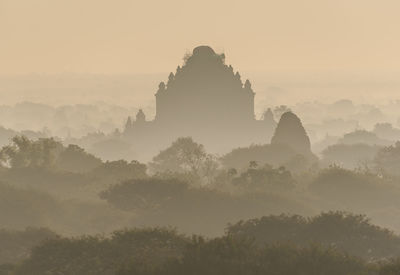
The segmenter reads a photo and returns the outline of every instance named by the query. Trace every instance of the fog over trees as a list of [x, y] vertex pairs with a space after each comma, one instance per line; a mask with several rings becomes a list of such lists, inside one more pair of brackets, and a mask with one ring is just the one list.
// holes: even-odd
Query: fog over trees
[[58, 105], [28, 102], [0, 106], [0, 275], [88, 275], [92, 274], [117, 275], [205, 275], [213, 274], [262, 275], [314, 274], [383, 275], [400, 274], [400, 147], [399, 101], [383, 104], [366, 104], [344, 99], [329, 103], [311, 102], [280, 104], [265, 104], [255, 98], [256, 88], [227, 62], [224, 53], [218, 53], [208, 46], [198, 46], [185, 56], [182, 63], [154, 88], [155, 108], [135, 103], [120, 105], [109, 103]]

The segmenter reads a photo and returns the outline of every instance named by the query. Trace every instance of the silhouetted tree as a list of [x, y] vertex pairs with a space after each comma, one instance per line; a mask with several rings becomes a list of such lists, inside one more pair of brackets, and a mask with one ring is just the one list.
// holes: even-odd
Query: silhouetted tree
[[34, 228], [30, 227], [20, 231], [14, 230], [0, 230], [0, 266], [4, 264], [17, 264], [26, 259], [30, 256], [30, 252], [32, 248], [40, 244], [44, 241], [52, 239], [55, 239], [59, 237], [56, 233], [45, 228]]
[[322, 151], [322, 161], [325, 165], [329, 165], [336, 164], [348, 169], [353, 169], [367, 165], [371, 165], [374, 158], [378, 151], [379, 151], [380, 147], [366, 144], [360, 144], [335, 144], [330, 146], [326, 148]]
[[102, 160], [88, 153], [83, 149], [76, 145], [68, 145], [68, 147], [63, 150], [59, 155], [56, 161], [57, 168], [62, 170], [67, 171], [78, 173], [85, 173], [89, 172], [102, 164]]
[[[265, 145], [252, 145], [248, 147], [238, 148], [234, 149], [220, 158], [222, 165], [226, 168], [234, 168], [240, 170], [247, 169], [250, 162], [253, 161], [257, 162], [258, 165], [262, 166], [267, 164], [275, 166], [280, 166], [284, 165], [298, 154], [294, 149], [289, 146], [285, 144], [269, 144]], [[304, 165], [311, 161], [303, 162]]]
[[306, 247], [311, 243], [317, 243], [327, 248], [333, 248], [348, 254], [361, 257], [367, 259], [376, 259], [397, 256], [400, 252], [400, 238], [390, 231], [386, 229], [374, 225], [363, 215], [356, 215], [344, 212], [327, 212], [311, 218], [306, 218], [296, 215], [291, 215], [267, 216], [257, 219], [242, 221], [228, 227], [227, 233], [231, 236], [254, 239], [259, 247], [276, 243], [292, 243], [298, 246]]
[[391, 143], [390, 141], [379, 138], [375, 133], [364, 130], [355, 130], [355, 131], [348, 133], [345, 134], [338, 142], [338, 143], [349, 144], [359, 144], [361, 143], [371, 145], [390, 145]]
[[179, 200], [184, 193], [188, 191], [188, 186], [186, 183], [173, 179], [163, 179], [151, 178], [149, 179], [143, 179], [127, 181], [113, 186], [106, 190], [100, 193], [100, 197], [106, 200], [111, 204], [116, 206], [121, 209], [128, 210], [149, 210], [164, 207], [164, 204], [172, 200]]
[[116, 182], [133, 179], [140, 179], [148, 177], [146, 172], [147, 168], [146, 165], [134, 160], [135, 161], [128, 162], [125, 160], [120, 160], [116, 161], [107, 161], [98, 166], [92, 171], [91, 175], [94, 177], [110, 179], [112, 182]]
[[152, 229], [142, 229], [119, 231], [114, 232], [110, 238], [96, 237], [89, 236], [77, 238], [61, 238], [48, 241], [34, 248], [31, 257], [16, 269], [16, 275], [68, 274], [81, 275], [96, 275], [100, 274], [109, 275], [113, 275], [122, 267], [134, 264], [140, 264], [142, 269], [149, 268], [157, 268], [164, 265], [164, 263], [171, 259], [175, 259], [180, 257], [187, 241], [184, 236], [178, 234], [172, 230], [156, 228]]
[[378, 151], [374, 159], [374, 163], [378, 169], [381, 173], [386, 174], [397, 176], [400, 176], [400, 141], [396, 142], [394, 146], [393, 145], [391, 146], [385, 147]]
[[155, 156], [150, 164], [151, 170], [158, 172], [169, 171], [185, 173], [185, 172], [189, 172], [199, 177], [205, 176], [209, 179], [216, 168], [216, 164], [212, 156], [205, 151], [204, 146], [193, 141], [193, 139], [189, 137], [183, 137], [177, 139], [172, 145]]
[[29, 140], [29, 139], [23, 136], [17, 136], [12, 139], [11, 144], [3, 147], [0, 152], [0, 158], [3, 165], [12, 167], [13, 168], [49, 168], [54, 167], [58, 154], [64, 149], [61, 143], [56, 141], [52, 138], [41, 138], [36, 141]]
[[291, 175], [292, 174], [283, 167], [275, 169], [268, 165], [258, 168], [255, 162], [252, 162], [255, 164], [250, 163], [250, 166], [248, 170], [240, 174], [239, 176], [232, 179], [233, 184], [242, 188], [245, 190], [267, 190], [271, 191], [275, 190], [288, 190], [294, 188], [294, 180]]

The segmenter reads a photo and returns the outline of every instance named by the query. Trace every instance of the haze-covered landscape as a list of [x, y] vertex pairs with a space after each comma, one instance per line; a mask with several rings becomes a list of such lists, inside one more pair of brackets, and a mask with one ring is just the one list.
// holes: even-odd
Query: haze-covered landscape
[[400, 40], [397, 34], [399, 2], [393, 1], [293, 1], [180, 1], [83, 0], [79, 1], [28, 0], [0, 0], [0, 189], [0, 275], [378, 275], [400, 275], [400, 88]]

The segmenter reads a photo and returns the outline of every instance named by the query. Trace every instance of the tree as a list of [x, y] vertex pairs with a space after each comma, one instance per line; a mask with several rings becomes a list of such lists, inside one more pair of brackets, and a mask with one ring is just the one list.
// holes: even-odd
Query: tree
[[81, 147], [71, 144], [66, 147], [64, 147], [62, 143], [52, 138], [41, 138], [37, 140], [31, 140], [24, 136], [15, 136], [12, 140], [11, 144], [3, 147], [0, 151], [0, 162], [3, 167], [7, 167], [15, 169], [21, 169], [25, 168], [32, 169], [50, 169], [78, 173], [83, 173], [88, 172], [101, 165], [102, 160], [86, 152]]
[[164, 172], [169, 171], [181, 173], [191, 173], [201, 178], [205, 176], [208, 180], [216, 169], [217, 165], [212, 155], [208, 154], [204, 148], [204, 146], [193, 141], [192, 137], [180, 137], [172, 145], [155, 156], [150, 164], [150, 168], [155, 172]]
[[385, 147], [378, 151], [374, 159], [374, 163], [379, 171], [384, 174], [388, 174], [398, 176], [400, 176], [400, 142], [396, 142], [395, 145]]
[[348, 144], [358, 144], [360, 143], [372, 145], [387, 145], [391, 144], [391, 142], [387, 140], [381, 138], [376, 135], [375, 133], [364, 130], [355, 130], [355, 131], [348, 133], [347, 133], [338, 141], [339, 143]]
[[47, 241], [33, 248], [30, 258], [17, 267], [14, 274], [19, 275], [67, 274], [82, 275], [112, 275], [122, 268], [133, 265], [135, 266], [140, 265], [141, 269], [147, 268], [158, 268], [171, 258], [176, 259], [180, 257], [187, 242], [186, 237], [178, 234], [173, 230], [158, 228], [144, 229], [125, 230], [113, 232], [109, 238], [97, 236], [87, 236], [71, 238], [58, 238]]
[[63, 149], [63, 145], [59, 142], [51, 138], [41, 138], [35, 141], [31, 140], [24, 136], [15, 136], [12, 140], [11, 144], [3, 147], [0, 152], [0, 159], [2, 166], [5, 166], [13, 168], [49, 168], [54, 167], [58, 155]]
[[127, 180], [136, 179], [140, 179], [148, 177], [146, 172], [147, 168], [146, 165], [134, 160], [128, 163], [126, 160], [118, 160], [116, 161], [108, 161], [98, 166], [93, 170], [91, 174], [93, 177], [105, 179], [111, 179], [118, 182]]
[[282, 190], [286, 190], [294, 188], [294, 180], [290, 172], [283, 167], [275, 169], [268, 165], [259, 168], [253, 164], [257, 164], [254, 162], [250, 164], [249, 169], [238, 176], [232, 179], [232, 183], [237, 186], [246, 190]]
[[71, 144], [61, 152], [58, 157], [56, 163], [57, 168], [61, 170], [66, 171], [77, 173], [84, 173], [89, 172], [102, 164], [102, 159], [98, 158], [93, 155], [88, 153], [82, 148], [76, 145]]
[[22, 231], [10, 230], [0, 230], [0, 243], [2, 244], [0, 248], [0, 266], [6, 264], [16, 264], [28, 258], [30, 253], [30, 250], [34, 247], [41, 244], [44, 241], [52, 239], [55, 239], [59, 237], [56, 233], [45, 228], [35, 228], [29, 227]]
[[[45, 225], [49, 219], [53, 219], [59, 216], [60, 211], [62, 211], [61, 205], [58, 201], [48, 194], [32, 189], [24, 190], [26, 189], [19, 189], [12, 186], [0, 183], [0, 206], [1, 228], [23, 228], [29, 226], [39, 227]], [[2, 246], [1, 250], [5, 247], [5, 243], [0, 240]], [[1, 258], [2, 253], [0, 250], [0, 256]]]
[[248, 168], [250, 162], [255, 161], [260, 167], [267, 164], [279, 167], [285, 164], [289, 161], [293, 159], [297, 154], [295, 150], [289, 146], [285, 144], [267, 144], [265, 145], [252, 145], [248, 147], [237, 148], [226, 154], [220, 158], [220, 160], [223, 166], [228, 169], [230, 168], [234, 168], [238, 170], [243, 170]]
[[392, 124], [388, 123], [378, 123], [376, 124], [375, 125], [373, 131], [378, 137], [383, 138], [389, 140], [399, 140], [400, 138], [400, 129], [396, 128], [393, 127]]
[[363, 258], [367, 260], [389, 257], [400, 255], [400, 238], [392, 232], [384, 228], [373, 225], [367, 217], [363, 215], [357, 215], [345, 212], [327, 212], [313, 217], [307, 218], [297, 215], [272, 215], [240, 222], [229, 226], [227, 230], [228, 235], [238, 238], [247, 238], [254, 239], [259, 247], [276, 243], [291, 243], [297, 246], [306, 247], [311, 243], [317, 243], [326, 248], [333, 248], [344, 253]]
[[251, 240], [224, 236], [224, 237], [207, 240], [202, 237], [193, 237], [191, 242], [187, 246], [181, 258], [179, 259], [172, 259], [164, 266], [157, 270], [151, 269], [142, 269], [134, 268], [121, 270], [117, 275], [130, 275], [134, 274], [141, 275], [218, 275], [222, 274], [237, 275], [285, 275], [289, 274], [308, 275], [337, 275], [374, 274], [369, 272], [368, 266], [364, 261], [348, 255], [339, 252], [334, 249], [329, 249], [314, 245], [302, 248], [291, 245], [279, 244], [258, 248]]
[[151, 178], [149, 179], [139, 179], [126, 181], [116, 185], [111, 186], [110, 188], [100, 193], [100, 197], [109, 203], [123, 210], [152, 210], [165, 207], [166, 203], [180, 201], [180, 199], [184, 193], [188, 193], [188, 186], [186, 183], [172, 179], [163, 179]]
[[337, 164], [349, 169], [354, 169], [359, 167], [365, 164], [371, 164], [377, 153], [380, 149], [380, 147], [375, 145], [371, 145], [359, 143], [357, 144], [335, 144], [325, 148], [322, 152], [323, 159], [322, 160], [325, 165], [330, 165]]

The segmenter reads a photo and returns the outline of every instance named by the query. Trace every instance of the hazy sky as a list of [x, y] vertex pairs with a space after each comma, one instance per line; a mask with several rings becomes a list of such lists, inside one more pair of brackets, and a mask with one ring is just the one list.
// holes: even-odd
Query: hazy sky
[[206, 44], [226, 53], [228, 62], [240, 71], [301, 71], [400, 72], [400, 0], [392, 0], [228, 0], [205, 0], [201, 1], [183, 0], [148, 0], [144, 1], [132, 0], [0, 0], [0, 74], [27, 73], [35, 72], [42, 73], [74, 72], [97, 73], [126, 73], [171, 71], [182, 62], [183, 55], [197, 45]]

